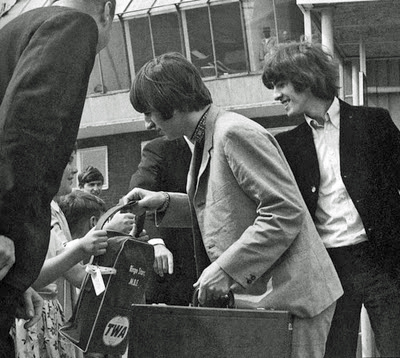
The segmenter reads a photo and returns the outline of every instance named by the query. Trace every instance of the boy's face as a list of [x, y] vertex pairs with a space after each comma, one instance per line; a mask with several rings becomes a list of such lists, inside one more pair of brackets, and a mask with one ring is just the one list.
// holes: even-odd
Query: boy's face
[[96, 180], [98, 181], [92, 181], [84, 184], [83, 188], [83, 192], [84, 191], [93, 195], [100, 196], [100, 195], [102, 191], [103, 182], [100, 180]]
[[274, 99], [280, 101], [284, 107], [288, 116], [293, 116], [306, 113], [308, 112], [309, 107], [312, 96], [311, 92], [309, 88], [302, 92], [297, 92], [291, 82], [279, 82], [273, 86], [274, 94]]
[[74, 163], [74, 161], [76, 153], [74, 151], [71, 155], [69, 160], [64, 170], [57, 195], [60, 196], [69, 194], [72, 190], [72, 186], [74, 182], [74, 179], [77, 172], [77, 169]]

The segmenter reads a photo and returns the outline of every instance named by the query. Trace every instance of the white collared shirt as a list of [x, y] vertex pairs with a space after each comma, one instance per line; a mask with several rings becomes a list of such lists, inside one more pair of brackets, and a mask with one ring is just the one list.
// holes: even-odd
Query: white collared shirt
[[313, 137], [318, 159], [320, 171], [320, 184], [315, 223], [318, 231], [324, 243], [327, 248], [347, 246], [353, 245], [367, 240], [366, 233], [360, 217], [348, 193], [342, 180], [340, 169], [339, 139], [340, 131], [340, 108], [339, 101], [336, 96], [325, 116], [325, 122], [323, 126], [318, 124], [315, 120], [310, 118], [305, 115], [305, 119], [312, 129]]

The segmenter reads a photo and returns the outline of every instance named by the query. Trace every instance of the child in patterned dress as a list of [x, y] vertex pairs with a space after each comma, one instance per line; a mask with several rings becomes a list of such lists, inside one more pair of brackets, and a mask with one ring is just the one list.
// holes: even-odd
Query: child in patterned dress
[[76, 287], [80, 287], [86, 273], [85, 266], [80, 262], [91, 255], [100, 255], [105, 253], [107, 246], [107, 234], [105, 230], [91, 230], [80, 239], [72, 240], [67, 221], [57, 202], [60, 197], [71, 192], [74, 178], [77, 171], [74, 164], [75, 150], [71, 155], [70, 160], [64, 171], [59, 190], [51, 204], [51, 230], [50, 241], [47, 256], [39, 276], [32, 286], [40, 293], [44, 300], [44, 304], [41, 321], [29, 329], [24, 329], [24, 320], [16, 320], [15, 331], [16, 358], [75, 358], [82, 357], [82, 352], [78, 351], [74, 346], [59, 334], [58, 330], [70, 318], [76, 295]]

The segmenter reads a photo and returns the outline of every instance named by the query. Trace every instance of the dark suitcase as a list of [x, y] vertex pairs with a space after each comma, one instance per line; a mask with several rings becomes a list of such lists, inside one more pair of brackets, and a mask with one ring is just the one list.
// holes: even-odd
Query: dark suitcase
[[159, 305], [149, 305], [133, 304], [132, 325], [129, 340], [129, 358], [248, 358], [281, 358], [290, 357], [291, 349], [292, 317], [287, 311], [279, 311], [236, 309], [196, 307], [183, 307]]

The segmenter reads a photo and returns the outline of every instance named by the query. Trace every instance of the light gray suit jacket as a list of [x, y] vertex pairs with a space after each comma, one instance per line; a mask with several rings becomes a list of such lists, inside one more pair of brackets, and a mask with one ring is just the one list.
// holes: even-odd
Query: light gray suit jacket
[[[194, 227], [195, 240], [201, 240], [209, 261], [215, 262], [243, 288], [235, 291], [235, 299], [240, 307], [260, 307], [268, 309], [287, 310], [300, 317], [312, 317], [320, 313], [338, 299], [343, 293], [338, 276], [310, 217], [289, 166], [278, 144], [272, 135], [257, 123], [237, 114], [221, 110], [213, 105], [209, 111], [206, 125], [205, 142], [200, 170], [197, 178], [193, 178], [194, 164], [193, 159], [188, 178], [187, 195], [172, 193], [169, 207], [159, 224], [163, 226], [184, 226], [191, 222], [187, 213], [192, 211], [192, 223]], [[197, 250], [196, 257], [198, 264], [205, 261], [198, 257], [203, 253]]]

